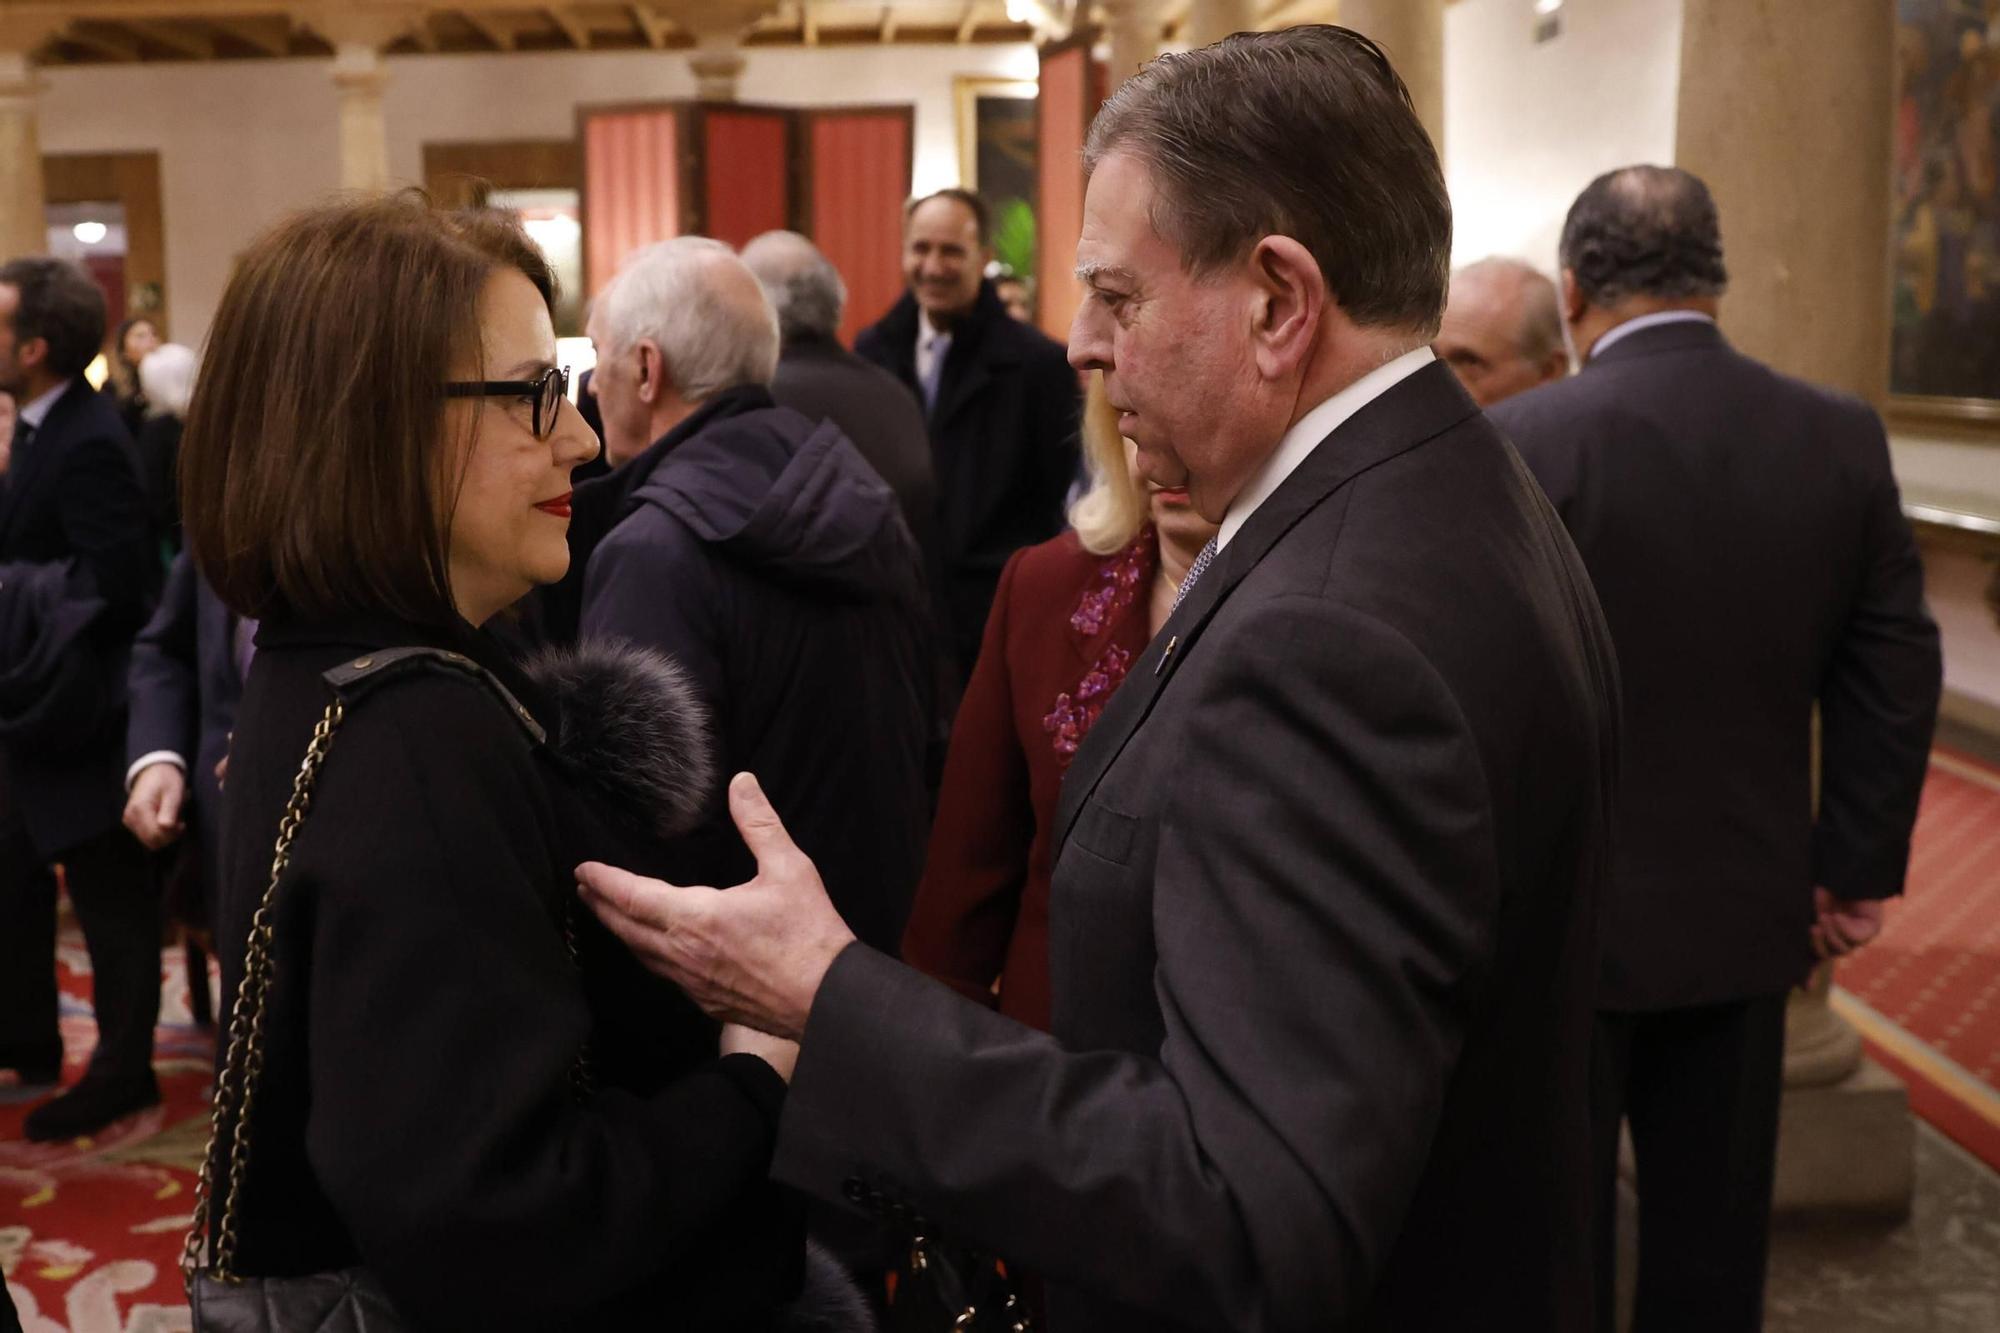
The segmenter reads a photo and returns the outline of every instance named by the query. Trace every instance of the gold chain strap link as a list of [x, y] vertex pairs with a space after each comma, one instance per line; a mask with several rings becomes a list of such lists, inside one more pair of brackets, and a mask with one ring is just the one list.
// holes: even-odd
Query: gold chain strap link
[[211, 1133], [198, 1177], [193, 1214], [182, 1257], [183, 1277], [191, 1284], [200, 1269], [214, 1187], [215, 1152], [226, 1131], [228, 1142], [228, 1177], [209, 1272], [220, 1281], [234, 1281], [237, 1209], [248, 1165], [249, 1139], [247, 1128], [264, 1059], [264, 1017], [272, 979], [273, 912], [278, 885], [289, 862], [291, 848], [310, 805], [316, 778], [345, 714], [341, 701], [330, 701], [314, 731], [279, 825], [269, 882], [254, 915], [247, 943], [244, 975], [232, 1006], [226, 1051], [212, 1100]]

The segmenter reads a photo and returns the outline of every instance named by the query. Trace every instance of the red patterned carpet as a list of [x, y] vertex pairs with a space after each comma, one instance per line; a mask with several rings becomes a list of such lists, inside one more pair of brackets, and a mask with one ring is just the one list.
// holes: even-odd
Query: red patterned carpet
[[[169, 1333], [190, 1328], [178, 1277], [178, 1258], [206, 1127], [206, 1102], [213, 1043], [191, 1024], [179, 950], [163, 955], [163, 1005], [155, 1058], [165, 1103], [91, 1140], [52, 1146], [28, 1144], [19, 1137], [23, 1115], [44, 1093], [22, 1091], [0, 1073], [0, 1264], [28, 1333]], [[1871, 1052], [1910, 1084], [1912, 1104], [1926, 1119], [2000, 1170], [2000, 771], [1954, 752], [1936, 753], [1919, 816], [1907, 897], [1892, 907], [1883, 938], [1838, 970], [1835, 1006], [1862, 1028]], [[68, 1081], [77, 1077], [94, 1040], [87, 957], [73, 923], [66, 916], [59, 956]]]
[[[178, 949], [163, 957], [163, 1003], [154, 1056], [163, 1104], [116, 1124], [99, 1138], [58, 1145], [31, 1145], [21, 1138], [22, 1120], [48, 1091], [16, 1088], [12, 1074], [0, 1074], [0, 1264], [26, 1333], [166, 1333], [191, 1327], [177, 1267], [203, 1144], [213, 1043], [189, 1018], [185, 977]], [[58, 951], [67, 1083], [79, 1077], [96, 1037], [89, 1004], [89, 961], [79, 932], [66, 914]]]
[[1909, 1084], [1912, 1104], [1925, 1119], [2000, 1171], [2000, 770], [1954, 751], [1935, 752], [1917, 823], [1906, 897], [1891, 906], [1882, 938], [1837, 968], [1834, 1006], [1861, 1029], [1871, 1053]]

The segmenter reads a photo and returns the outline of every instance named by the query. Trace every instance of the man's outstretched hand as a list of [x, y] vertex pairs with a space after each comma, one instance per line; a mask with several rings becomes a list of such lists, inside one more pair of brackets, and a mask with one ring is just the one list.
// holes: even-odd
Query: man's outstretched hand
[[711, 1016], [795, 1041], [802, 1033], [818, 987], [835, 958], [854, 938], [828, 899], [816, 868], [791, 840], [753, 776], [739, 772], [727, 792], [732, 818], [757, 864], [756, 878], [724, 893], [703, 887], [679, 887], [598, 863], [583, 863], [576, 872], [583, 900], [650, 970], [677, 983]]

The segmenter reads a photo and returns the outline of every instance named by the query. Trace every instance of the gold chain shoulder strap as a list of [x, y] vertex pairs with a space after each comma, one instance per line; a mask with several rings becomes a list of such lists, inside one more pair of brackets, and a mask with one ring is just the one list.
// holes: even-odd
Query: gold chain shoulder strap
[[264, 1018], [272, 977], [273, 910], [279, 883], [287, 867], [292, 846], [310, 806], [316, 779], [346, 712], [340, 698], [330, 701], [313, 733], [279, 825], [269, 881], [253, 917], [247, 943], [244, 974], [232, 1006], [226, 1051], [213, 1096], [210, 1137], [198, 1178], [192, 1222], [183, 1250], [182, 1271], [189, 1284], [199, 1272], [207, 1235], [217, 1149], [227, 1135], [229, 1172], [208, 1273], [219, 1281], [234, 1282], [237, 1208], [248, 1165], [249, 1135], [247, 1127], [263, 1065]]

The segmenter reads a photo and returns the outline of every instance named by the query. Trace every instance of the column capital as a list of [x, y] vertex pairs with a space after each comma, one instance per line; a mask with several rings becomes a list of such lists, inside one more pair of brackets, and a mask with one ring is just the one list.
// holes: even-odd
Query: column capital
[[25, 53], [0, 49], [0, 108], [15, 109], [23, 107], [31, 109], [39, 95], [46, 88], [46, 80], [39, 72], [31, 57]]
[[653, 6], [695, 37], [698, 45], [709, 47], [734, 46], [754, 22], [775, 12], [778, 7], [776, 0], [669, 0]]
[[378, 8], [360, 9], [349, 0], [343, 4], [325, 3], [293, 8], [290, 16], [295, 24], [317, 33], [335, 47], [337, 52], [349, 47], [364, 47], [378, 52], [413, 31], [422, 17], [416, 8], [401, 11]]

